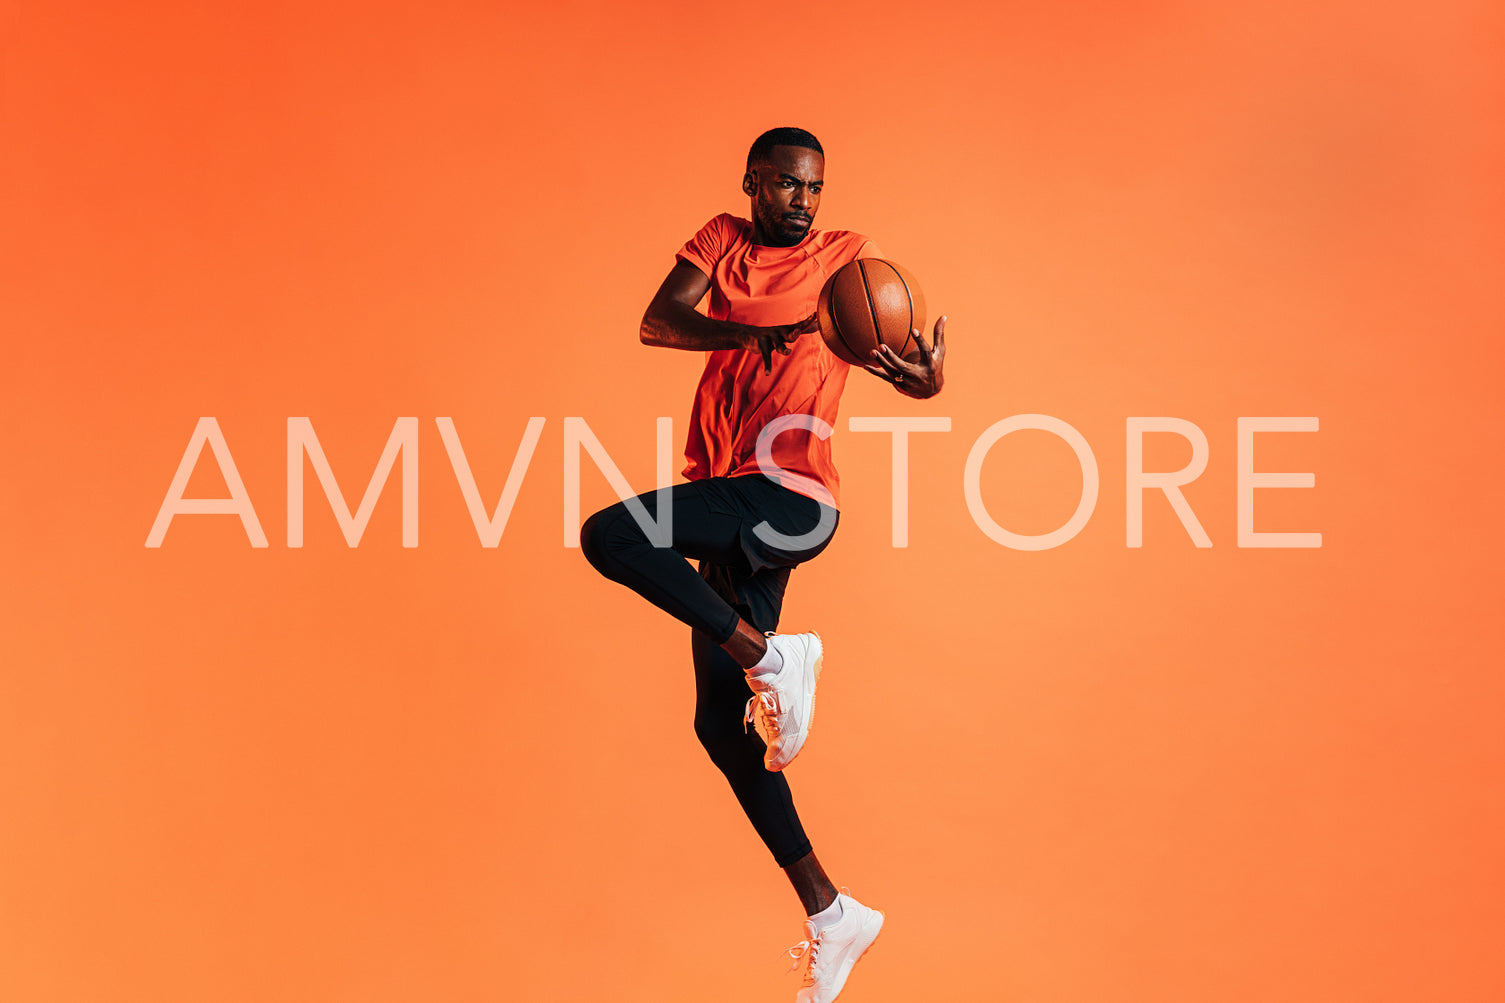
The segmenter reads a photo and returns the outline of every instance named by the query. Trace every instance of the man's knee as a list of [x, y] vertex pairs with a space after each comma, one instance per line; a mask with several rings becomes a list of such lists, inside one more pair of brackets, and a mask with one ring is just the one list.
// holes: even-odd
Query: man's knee
[[755, 763], [758, 769], [763, 769], [762, 752], [758, 739], [746, 729], [740, 716], [734, 720], [727, 718], [712, 719], [704, 715], [696, 715], [694, 728], [697, 738], [715, 765], [724, 773], [732, 773]]
[[615, 510], [621, 506], [613, 506], [596, 513], [589, 517], [582, 526], [580, 537], [580, 546], [583, 554], [589, 563], [599, 572], [610, 577], [609, 568], [611, 562], [608, 538]]

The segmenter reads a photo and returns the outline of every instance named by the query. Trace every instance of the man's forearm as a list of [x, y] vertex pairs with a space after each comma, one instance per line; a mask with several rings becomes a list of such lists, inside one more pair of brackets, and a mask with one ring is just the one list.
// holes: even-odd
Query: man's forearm
[[693, 308], [676, 303], [651, 308], [644, 316], [640, 331], [640, 339], [645, 345], [695, 351], [711, 351], [729, 349], [745, 350], [756, 343], [756, 333], [761, 329], [751, 326], [708, 318]]

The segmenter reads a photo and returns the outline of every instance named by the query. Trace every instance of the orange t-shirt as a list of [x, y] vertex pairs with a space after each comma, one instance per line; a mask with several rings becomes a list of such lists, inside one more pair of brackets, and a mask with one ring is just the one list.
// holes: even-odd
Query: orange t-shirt
[[[831, 353], [817, 332], [793, 340], [790, 355], [773, 354], [772, 373], [765, 374], [760, 353], [754, 350], [721, 350], [710, 352], [695, 394], [685, 452], [687, 465], [682, 474], [690, 480], [761, 473], [756, 454], [759, 432], [781, 415], [812, 415], [834, 428], [839, 401], [850, 366]], [[877, 247], [863, 235], [847, 231], [810, 231], [797, 246], [776, 248], [751, 243], [752, 223], [725, 213], [709, 221], [676, 255], [699, 268], [711, 279], [709, 317], [758, 327], [795, 323], [814, 313], [823, 283], [840, 267], [860, 257], [880, 257]], [[831, 457], [829, 441], [797, 427], [772, 437], [772, 459], [787, 476], [771, 475], [785, 487], [837, 508], [839, 479]]]

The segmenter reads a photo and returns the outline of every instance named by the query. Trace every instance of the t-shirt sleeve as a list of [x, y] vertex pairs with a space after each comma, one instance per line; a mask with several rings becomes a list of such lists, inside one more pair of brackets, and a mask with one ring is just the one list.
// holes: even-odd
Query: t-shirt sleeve
[[878, 247], [871, 239], [864, 238], [855, 256], [857, 258], [882, 258], [884, 257], [881, 251]]
[[680, 250], [676, 256], [676, 261], [685, 261], [696, 266], [708, 277], [713, 275], [716, 264], [725, 252], [728, 243], [727, 236], [727, 224], [729, 218], [725, 213], [714, 218], [702, 227]]

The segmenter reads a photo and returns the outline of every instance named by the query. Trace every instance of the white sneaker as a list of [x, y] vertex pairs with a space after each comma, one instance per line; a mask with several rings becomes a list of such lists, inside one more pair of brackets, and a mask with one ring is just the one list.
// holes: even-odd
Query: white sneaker
[[838, 899], [842, 906], [842, 918], [818, 932], [812, 921], [805, 922], [807, 939], [789, 950], [797, 965], [802, 957], [808, 962], [803, 984], [796, 997], [796, 1003], [832, 1003], [842, 990], [852, 969], [873, 943], [881, 930], [884, 920], [884, 913], [865, 906], [853, 899], [843, 890]]
[[795, 635], [767, 634], [767, 643], [778, 651], [783, 661], [781, 669], [776, 673], [755, 676], [749, 671], [747, 679], [755, 694], [747, 703], [745, 721], [749, 723], [756, 721], [766, 743], [765, 766], [769, 771], [780, 772], [799, 754], [808, 736], [812, 723], [816, 687], [822, 667], [823, 645], [817, 633]]

